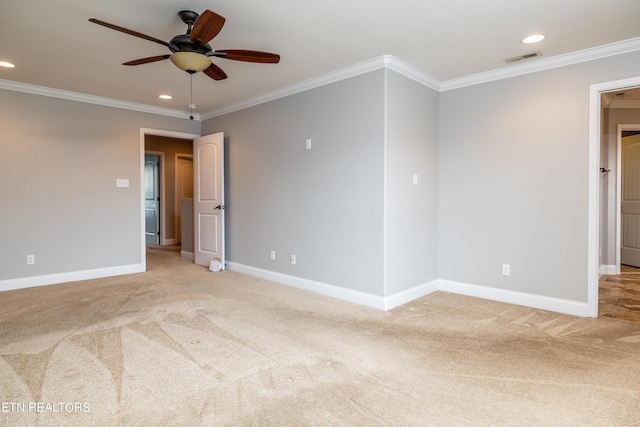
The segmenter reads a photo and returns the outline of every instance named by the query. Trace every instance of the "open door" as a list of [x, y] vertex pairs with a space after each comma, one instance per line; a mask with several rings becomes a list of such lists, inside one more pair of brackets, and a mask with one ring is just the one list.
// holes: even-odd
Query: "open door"
[[194, 188], [194, 263], [201, 265], [209, 266], [212, 260], [216, 259], [221, 263], [220, 268], [224, 269], [225, 265], [224, 242], [225, 217], [224, 204], [224, 136], [222, 132], [193, 139]]
[[621, 231], [622, 239], [620, 251], [620, 263], [636, 267], [640, 267], [640, 135], [635, 135], [622, 138], [622, 178], [621, 182], [622, 186], [621, 209]]

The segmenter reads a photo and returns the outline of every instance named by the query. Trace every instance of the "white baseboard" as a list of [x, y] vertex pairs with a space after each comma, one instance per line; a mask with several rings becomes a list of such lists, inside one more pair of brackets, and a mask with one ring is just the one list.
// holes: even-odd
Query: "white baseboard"
[[616, 275], [618, 274], [616, 265], [601, 265], [599, 268], [599, 276], [606, 275]]
[[422, 297], [430, 294], [439, 290], [439, 283], [438, 279], [433, 281], [429, 282], [386, 297], [385, 300], [385, 310], [390, 310], [397, 307]]
[[[323, 295], [381, 310], [390, 310], [397, 307], [437, 291], [443, 291], [562, 313], [584, 317], [588, 317], [588, 308], [586, 303], [470, 284], [446, 280], [435, 280], [386, 297], [349, 289], [241, 264], [227, 261], [227, 268], [230, 270]], [[144, 272], [143, 264], [128, 265], [72, 272], [13, 279], [0, 280], [0, 291], [5, 291], [40, 286], [123, 275]], [[186, 258], [194, 254], [182, 251], [181, 256]]]
[[227, 268], [230, 270], [304, 290], [373, 308], [387, 311], [416, 299], [434, 292], [438, 290], [438, 281], [433, 281], [386, 297], [354, 290], [271, 271], [241, 264], [233, 262], [227, 262]]
[[227, 268], [230, 270], [293, 287], [351, 302], [361, 305], [382, 310], [385, 310], [385, 302], [382, 296], [366, 293], [315, 281], [271, 271], [233, 262], [227, 262]]
[[181, 257], [187, 259], [192, 260], [193, 262], [194, 258], [194, 252], [184, 251], [185, 250], [181, 251]]
[[506, 290], [446, 280], [435, 280], [386, 297], [366, 293], [271, 271], [232, 262], [228, 262], [228, 269], [235, 271], [301, 289], [386, 311], [437, 291], [449, 292], [545, 310], [584, 317], [588, 317], [588, 310], [587, 303]]
[[439, 280], [439, 290], [454, 293], [497, 301], [556, 312], [585, 317], [588, 317], [588, 306], [586, 302], [584, 303], [575, 301], [537, 295], [470, 284], [445, 280]]
[[128, 265], [95, 269], [71, 272], [44, 275], [12, 279], [0, 280], [0, 291], [5, 291], [33, 287], [85, 280], [116, 276], [137, 273], [145, 271], [142, 264]]

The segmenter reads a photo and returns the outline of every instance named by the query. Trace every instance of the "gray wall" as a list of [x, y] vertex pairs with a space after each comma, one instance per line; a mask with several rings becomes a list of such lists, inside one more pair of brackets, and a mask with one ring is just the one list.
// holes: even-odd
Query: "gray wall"
[[[640, 52], [628, 54], [440, 93], [440, 240], [440, 278], [449, 280], [584, 302], [587, 298], [587, 236], [589, 85], [637, 76], [639, 72]], [[501, 276], [502, 263], [511, 264], [511, 277]]]
[[[136, 264], [141, 262], [140, 143], [140, 127], [199, 133], [201, 127], [197, 122], [5, 90], [0, 90], [0, 237], [0, 280]], [[116, 178], [130, 179], [130, 188], [115, 188]], [[27, 254], [35, 254], [36, 265], [26, 265]]]
[[[439, 96], [438, 92], [393, 71], [387, 71], [387, 110], [386, 171], [386, 273], [387, 285], [386, 296], [438, 279], [438, 120]], [[413, 184], [414, 173], [418, 179], [418, 185]]]
[[[230, 261], [385, 297], [436, 278], [584, 302], [587, 294], [587, 234], [589, 85], [639, 75], [640, 51], [437, 94], [389, 70], [380, 70], [202, 122], [202, 134], [226, 132], [227, 252]], [[0, 101], [0, 234], [0, 280], [140, 263], [140, 127], [200, 133], [200, 124], [196, 122], [2, 90]], [[130, 189], [116, 189], [115, 178], [129, 178]], [[512, 276], [501, 276], [501, 264], [511, 264]], [[36, 254], [36, 265], [26, 266], [26, 254]], [[292, 252], [298, 256], [298, 266], [288, 264]], [[419, 186], [406, 184], [418, 172]], [[305, 138], [312, 138], [312, 150], [305, 150]], [[269, 250], [277, 250], [277, 260], [269, 261]]]
[[[373, 72], [204, 121], [202, 127], [202, 134], [224, 131], [226, 143], [226, 223], [227, 257], [229, 261], [377, 295], [383, 295], [384, 123], [384, 69]], [[290, 265], [289, 254], [297, 255], [297, 266]], [[306, 138], [312, 139], [312, 150], [305, 150]], [[276, 250], [276, 261], [269, 260], [270, 250]]]

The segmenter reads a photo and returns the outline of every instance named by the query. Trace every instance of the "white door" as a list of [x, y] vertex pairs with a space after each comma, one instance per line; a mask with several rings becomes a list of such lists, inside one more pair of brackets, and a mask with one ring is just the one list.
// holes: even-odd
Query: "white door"
[[622, 138], [622, 175], [621, 184], [622, 188], [621, 205], [621, 264], [640, 267], [640, 135], [635, 135]]
[[225, 265], [224, 250], [224, 150], [224, 136], [222, 132], [194, 139], [193, 145], [194, 177], [194, 260], [196, 264], [208, 266], [213, 259], [219, 260], [223, 270]]
[[193, 199], [193, 182], [194, 178], [193, 165], [193, 156], [189, 154], [178, 154], [176, 157], [175, 172], [175, 186], [176, 198], [175, 207], [176, 229], [176, 235], [178, 244], [182, 241], [181, 230], [182, 226], [181, 209], [181, 200], [184, 198]]
[[145, 202], [145, 239], [147, 244], [160, 244], [160, 213], [159, 178], [160, 156], [145, 154], [144, 178], [145, 178], [144, 186]]

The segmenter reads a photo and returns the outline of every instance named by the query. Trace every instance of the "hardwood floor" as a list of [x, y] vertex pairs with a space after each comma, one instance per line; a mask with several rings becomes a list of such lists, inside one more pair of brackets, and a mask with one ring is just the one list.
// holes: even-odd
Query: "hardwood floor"
[[622, 319], [631, 321], [640, 322], [640, 268], [621, 265], [621, 275], [604, 275], [600, 278], [599, 285], [599, 316], [604, 316]]

